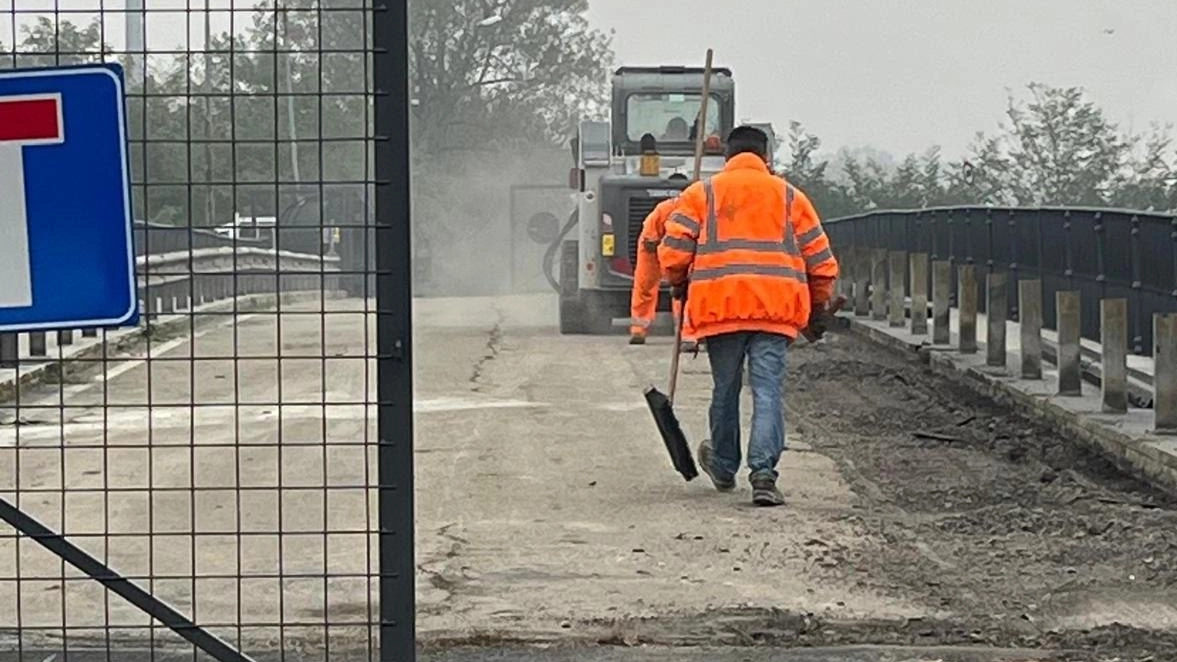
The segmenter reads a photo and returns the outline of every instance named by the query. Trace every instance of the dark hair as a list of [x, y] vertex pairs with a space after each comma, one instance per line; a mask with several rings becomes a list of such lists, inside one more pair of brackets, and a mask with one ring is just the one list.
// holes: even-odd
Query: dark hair
[[767, 158], [769, 150], [767, 133], [755, 127], [744, 125], [735, 128], [729, 133], [726, 150], [726, 158], [731, 158], [742, 153], [753, 153], [762, 158]]

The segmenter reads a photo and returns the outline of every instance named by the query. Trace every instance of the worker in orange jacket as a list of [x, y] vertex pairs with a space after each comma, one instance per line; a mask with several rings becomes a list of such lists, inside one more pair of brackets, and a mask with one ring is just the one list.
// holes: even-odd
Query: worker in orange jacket
[[[631, 298], [631, 333], [630, 344], [644, 344], [650, 327], [655, 318], [659, 293], [663, 280], [657, 253], [658, 247], [665, 233], [665, 223], [676, 203], [674, 198], [659, 203], [644, 220], [638, 242], [637, 259], [634, 272], [634, 280]], [[688, 316], [683, 322], [683, 349], [690, 352], [697, 346]], [[672, 309], [676, 324], [682, 313], [682, 300], [672, 298]]]
[[744, 126], [734, 129], [728, 138], [725, 169], [708, 180], [695, 183], [681, 194], [658, 251], [660, 263], [678, 298], [686, 295], [686, 312], [699, 339], [707, 343], [714, 388], [709, 412], [711, 439], [703, 441], [698, 450], [698, 461], [719, 491], [732, 491], [741, 460], [739, 399], [744, 361], [748, 361], [753, 399], [753, 415], [747, 457], [755, 505], [780, 506], [785, 500], [777, 486], [777, 465], [785, 446], [783, 391], [787, 347], [800, 331], [818, 320], [833, 292], [838, 266], [816, 211], [806, 195], [770, 171], [768, 136], [757, 128]]

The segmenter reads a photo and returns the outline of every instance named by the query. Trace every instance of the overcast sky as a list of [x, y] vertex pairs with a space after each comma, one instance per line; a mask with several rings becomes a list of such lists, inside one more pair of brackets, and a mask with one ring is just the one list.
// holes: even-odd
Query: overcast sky
[[921, 151], [936, 143], [952, 156], [965, 148], [976, 130], [991, 130], [1002, 117], [1009, 87], [1016, 92], [1031, 80], [1058, 86], [1082, 86], [1118, 123], [1144, 131], [1150, 122], [1177, 123], [1177, 0], [730, 0], [590, 0], [590, 19], [597, 28], [613, 30], [617, 64], [703, 64], [707, 47], [714, 48], [716, 64], [732, 68], [737, 88], [737, 117], [772, 122], [781, 133], [789, 120], [799, 120], [824, 140], [823, 148], [870, 145], [893, 152]]

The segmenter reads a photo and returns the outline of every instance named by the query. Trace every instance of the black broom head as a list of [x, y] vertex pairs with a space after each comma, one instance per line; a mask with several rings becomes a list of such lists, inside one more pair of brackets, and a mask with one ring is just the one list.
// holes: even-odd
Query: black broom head
[[679, 422], [674, 413], [672, 405], [667, 396], [650, 385], [644, 392], [645, 397], [673, 464], [674, 467], [688, 482], [698, 476], [698, 471], [687, 440]]

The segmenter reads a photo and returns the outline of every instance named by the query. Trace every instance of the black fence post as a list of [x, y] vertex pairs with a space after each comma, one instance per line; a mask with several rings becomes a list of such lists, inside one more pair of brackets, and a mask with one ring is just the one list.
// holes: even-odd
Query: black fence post
[[409, 170], [408, 3], [384, 3], [373, 6], [376, 213], [377, 387], [379, 554], [380, 661], [385, 662], [412, 662], [416, 659], [415, 632], [414, 481], [413, 443], [412, 280]]

